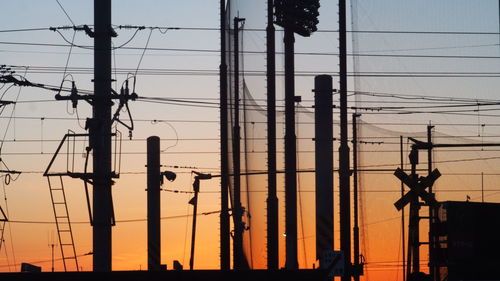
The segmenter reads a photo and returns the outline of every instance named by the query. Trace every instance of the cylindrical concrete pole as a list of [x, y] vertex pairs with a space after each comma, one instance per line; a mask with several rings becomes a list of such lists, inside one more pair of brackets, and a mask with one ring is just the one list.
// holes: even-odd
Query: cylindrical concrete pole
[[334, 214], [333, 205], [333, 122], [332, 77], [328, 75], [320, 75], [315, 77], [315, 94], [314, 98], [315, 104], [315, 172], [316, 188], [315, 192], [316, 210], [316, 259], [320, 259], [325, 250], [334, 250], [334, 229], [333, 218]]
[[147, 208], [148, 252], [148, 271], [159, 271], [161, 268], [161, 241], [160, 218], [160, 187], [161, 183], [160, 162], [160, 138], [156, 136], [152, 136], [147, 139]]

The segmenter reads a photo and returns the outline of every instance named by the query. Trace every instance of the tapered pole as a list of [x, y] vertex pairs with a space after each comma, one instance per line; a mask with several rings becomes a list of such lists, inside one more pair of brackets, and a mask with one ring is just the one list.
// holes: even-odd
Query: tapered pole
[[279, 249], [278, 210], [278, 203], [276, 181], [276, 100], [275, 63], [275, 30], [273, 20], [273, 0], [267, 0], [267, 15], [268, 19], [266, 31], [267, 37], [267, 119], [268, 169], [268, 187], [267, 210], [267, 265], [268, 269], [278, 269], [279, 265]]
[[111, 38], [113, 30], [111, 23], [111, 0], [94, 0], [94, 26], [95, 30], [94, 45], [94, 91], [93, 118], [86, 123], [89, 127], [90, 139], [90, 146], [93, 152], [93, 263], [93, 267], [94, 271], [112, 271], [112, 200], [111, 189], [112, 181], [111, 158], [111, 81]]
[[159, 271], [161, 268], [161, 245], [160, 210], [160, 187], [161, 183], [160, 164], [160, 138], [156, 136], [152, 136], [147, 139], [147, 215], [148, 223], [147, 221], [148, 239], [148, 271]]

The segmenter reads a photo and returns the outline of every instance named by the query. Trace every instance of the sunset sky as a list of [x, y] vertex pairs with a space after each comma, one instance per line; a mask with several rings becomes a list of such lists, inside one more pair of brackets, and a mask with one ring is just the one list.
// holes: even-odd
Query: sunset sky
[[[435, 143], [500, 143], [498, 101], [500, 47], [498, 1], [445, 0], [441, 1], [353, 0], [349, 2], [348, 21], [348, 34], [349, 102], [361, 115], [360, 169], [388, 169], [384, 171], [367, 171], [361, 174], [361, 251], [367, 263], [363, 280], [401, 280], [401, 215], [392, 205], [400, 196], [400, 183], [390, 172], [400, 166], [400, 136], [404, 137], [405, 164], [408, 169], [409, 136], [425, 140], [427, 123], [434, 124]], [[135, 126], [130, 140], [128, 130], [119, 124], [117, 128], [122, 134], [121, 151], [116, 152], [120, 175], [113, 187], [114, 208], [117, 223], [113, 230], [113, 270], [147, 269], [146, 218], [146, 138], [155, 134], [161, 138], [161, 169], [177, 172], [177, 180], [162, 185], [162, 263], [171, 268], [175, 259], [188, 268], [192, 207], [188, 203], [192, 196], [192, 171], [219, 174], [219, 30], [219, 0], [213, 0], [114, 0], [113, 5], [113, 23], [119, 36], [113, 39], [114, 88], [117, 92], [126, 79], [137, 71], [136, 91], [139, 97], [160, 98], [164, 100], [140, 100], [129, 103]], [[0, 108], [1, 169], [22, 171], [9, 182], [3, 173], [0, 205], [8, 214], [0, 257], [0, 272], [19, 271], [21, 261], [32, 263], [51, 271], [51, 244], [58, 244], [47, 179], [42, 176], [57, 146], [67, 132], [85, 133], [83, 125], [92, 112], [89, 104], [80, 101], [76, 111], [65, 101], [55, 101], [54, 92], [41, 89], [0, 86], [1, 99], [18, 103]], [[49, 27], [93, 25], [93, 1], [47, 0], [16, 0], [3, 2], [0, 20], [0, 65], [8, 65], [29, 81], [58, 87], [64, 78], [66, 88], [74, 81], [80, 92], [92, 90], [93, 66], [92, 39], [83, 33], [64, 28], [55, 33]], [[334, 88], [338, 88], [337, 1], [321, 1], [319, 32], [308, 38], [296, 38], [297, 93], [302, 99], [297, 128], [299, 170], [314, 170], [313, 75], [326, 73], [334, 76]], [[500, 153], [498, 148], [451, 149], [434, 151], [435, 166], [444, 174], [435, 185], [437, 200], [481, 201], [484, 188], [484, 201], [500, 202], [499, 172]], [[256, 103], [265, 108], [265, 39], [265, 0], [233, 0], [234, 13], [246, 18], [245, 28], [244, 82]], [[195, 269], [217, 269], [219, 265], [219, 234], [220, 186], [217, 178], [202, 182], [199, 204], [198, 224]], [[63, 177], [80, 268], [92, 270], [92, 231], [88, 218], [83, 181]], [[299, 173], [299, 262], [301, 269], [317, 266], [314, 249], [314, 174]], [[251, 196], [257, 201], [252, 210], [252, 262], [256, 268], [265, 268], [265, 204], [266, 176], [245, 179]], [[246, 123], [247, 166], [265, 168], [265, 141], [253, 140], [251, 136], [265, 138], [266, 124]], [[68, 156], [79, 173], [83, 171], [84, 153], [88, 140], [78, 139], [75, 143], [75, 153]], [[283, 183], [280, 175], [280, 265], [284, 264]], [[338, 249], [338, 180], [335, 174], [335, 248]], [[54, 172], [66, 171], [66, 154], [56, 158]], [[279, 111], [283, 108], [282, 75], [277, 77]], [[55, 246], [56, 270], [63, 271], [60, 248]], [[338, 110], [334, 109], [334, 135], [339, 137]], [[248, 112], [248, 120], [266, 120], [257, 112]], [[283, 70], [283, 56], [277, 54], [277, 70]], [[282, 158], [283, 140], [278, 138], [278, 156]], [[427, 263], [426, 247], [422, 247], [422, 265]], [[426, 154], [421, 153], [421, 168], [426, 168]], [[428, 231], [425, 221], [421, 231], [424, 241]], [[147, 26], [144, 30], [118, 26]], [[282, 33], [278, 30], [277, 39], [279, 52]], [[278, 124], [278, 137], [283, 134], [283, 126]], [[119, 115], [128, 123], [127, 111]], [[53, 177], [50, 184], [59, 184], [59, 178]], [[283, 160], [279, 158], [278, 169], [283, 169]], [[339, 164], [335, 151], [335, 168]]]

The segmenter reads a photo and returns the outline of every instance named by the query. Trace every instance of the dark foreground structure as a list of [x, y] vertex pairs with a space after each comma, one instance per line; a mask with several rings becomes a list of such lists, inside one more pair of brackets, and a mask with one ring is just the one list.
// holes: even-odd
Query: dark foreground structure
[[440, 203], [438, 215], [440, 221], [437, 225], [435, 235], [440, 244], [436, 262], [440, 270], [441, 280], [453, 281], [456, 280], [500, 280], [500, 257], [498, 254], [500, 251], [500, 220], [497, 218], [500, 213], [500, 203], [461, 202], [449, 201]]
[[66, 280], [77, 281], [102, 280], [109, 281], [154, 281], [158, 280], [179, 281], [217, 280], [260, 281], [273, 281], [277, 280], [298, 281], [324, 281], [328, 280], [326, 271], [320, 270], [250, 270], [234, 271], [206, 270], [182, 271], [169, 270], [167, 271], [125, 271], [103, 272], [59, 272], [51, 273], [47, 272], [37, 273], [0, 273], [0, 280], [19, 281], [68, 281]]

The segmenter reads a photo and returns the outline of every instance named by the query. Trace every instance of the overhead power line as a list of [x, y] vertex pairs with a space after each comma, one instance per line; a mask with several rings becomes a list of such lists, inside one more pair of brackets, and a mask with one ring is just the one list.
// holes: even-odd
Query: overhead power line
[[[347, 76], [354, 77], [377, 77], [384, 78], [388, 77], [399, 78], [405, 78], [409, 77], [418, 78], [481, 78], [495, 78], [500, 77], [500, 72], [472, 72], [450, 71], [443, 72], [433, 71], [371, 71], [369, 72], [349, 72]], [[139, 68], [135, 69], [129, 68], [114, 68], [113, 72], [117, 74], [128, 75], [126, 74], [135, 73], [140, 75], [161, 76], [177, 75], [182, 76], [219, 76], [219, 70], [215, 69], [191, 69], [169, 68]], [[28, 73], [37, 73], [56, 74], [65, 73], [65, 68], [57, 66], [29, 66]], [[318, 72], [324, 73], [333, 76], [338, 76], [338, 72], [326, 72], [321, 70], [315, 71], [296, 70], [296, 75], [303, 77], [312, 77], [316, 76]], [[68, 67], [67, 71], [73, 74], [84, 74], [93, 75], [93, 68], [89, 67]], [[265, 70], [251, 70], [245, 70], [245, 76], [266, 76]], [[284, 72], [278, 70], [276, 76], [284, 76]], [[10, 66], [15, 70], [20, 66]]]
[[[54, 224], [57, 222], [53, 221], [43, 221], [27, 220], [23, 220], [9, 219], [9, 223], [22, 224]], [[116, 223], [126, 223], [141, 222], [145, 222], [148, 220], [145, 218], [136, 218], [134, 219], [128, 219], [116, 220]], [[187, 214], [185, 215], [166, 216], [159, 219], [164, 220], [168, 220], [173, 219], [184, 218], [194, 216], [191, 214]], [[220, 211], [210, 211], [208, 212], [203, 212], [196, 214], [200, 216], [220, 213]], [[75, 224], [86, 224], [90, 225], [90, 221], [73, 221], [70, 223]]]
[[[444, 59], [500, 59], [500, 56], [460, 55], [431, 55], [409, 54], [388, 54], [352, 53], [346, 56], [363, 57], [378, 57], [401, 58], [421, 58]], [[146, 51], [158, 51], [181, 52], [213, 53], [219, 54], [221, 50], [213, 49], [178, 48], [147, 47]], [[37, 46], [40, 47], [69, 47], [71, 46], [70, 42], [66, 38], [67, 44], [42, 43], [30, 42], [0, 41], [0, 44], [5, 45]], [[338, 53], [330, 52], [296, 52], [295, 55], [312, 56], [338, 56]], [[145, 47], [129, 47], [121, 45], [123, 46], [115, 47], [114, 49], [120, 48], [126, 50], [139, 50], [143, 51]], [[267, 53], [263, 51], [247, 51], [249, 50], [240, 52], [243, 54], [249, 54], [264, 55]], [[93, 46], [87, 45], [73, 45], [76, 47], [87, 49], [93, 49]], [[277, 52], [276, 55], [282, 55], [285, 53]]]
[[[418, 34], [441, 35], [483, 35], [498, 36], [500, 33], [495, 31], [477, 31], [455, 30], [445, 31], [447, 30], [348, 30], [345, 32], [352, 33], [381, 34]], [[149, 29], [173, 30], [194, 31], [220, 31], [220, 28], [216, 27], [174, 26], [140, 26]], [[36, 28], [23, 28], [0, 30], [0, 33], [13, 32], [42, 31], [50, 30], [50, 27], [38, 27]], [[339, 31], [335, 29], [318, 29], [316, 33], [338, 33]], [[265, 32], [266, 30], [262, 28], [245, 28], [244, 31], [261, 32]], [[116, 25], [115, 23], [114, 28], [128, 29], [137, 27], [139, 26], [123, 25]], [[283, 32], [283, 30], [278, 28], [276, 32]], [[75, 25], [69, 16], [68, 18], [74, 26]], [[66, 11], [61, 7], [67, 16]]]

